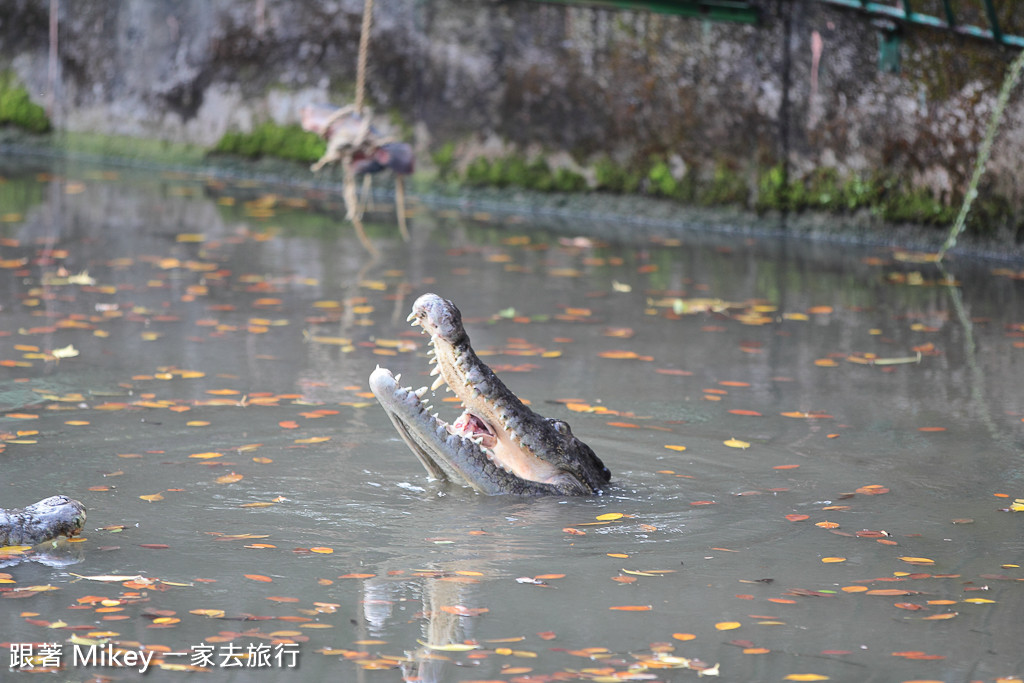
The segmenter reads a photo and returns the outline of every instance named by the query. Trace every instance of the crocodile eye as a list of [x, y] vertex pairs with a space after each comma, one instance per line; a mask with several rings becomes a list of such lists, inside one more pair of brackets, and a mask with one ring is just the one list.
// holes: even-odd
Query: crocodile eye
[[556, 431], [562, 435], [566, 435], [567, 436], [571, 434], [571, 430], [568, 424], [564, 421], [556, 419], [549, 419], [549, 422]]

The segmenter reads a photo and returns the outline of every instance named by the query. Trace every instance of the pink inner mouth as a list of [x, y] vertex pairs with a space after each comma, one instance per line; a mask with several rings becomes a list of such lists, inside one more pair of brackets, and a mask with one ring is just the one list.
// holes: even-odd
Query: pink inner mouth
[[487, 423], [475, 415], [467, 411], [465, 412], [453, 423], [449, 427], [450, 432], [464, 438], [477, 437], [482, 437], [481, 445], [486, 448], [493, 448], [497, 442], [497, 438]]

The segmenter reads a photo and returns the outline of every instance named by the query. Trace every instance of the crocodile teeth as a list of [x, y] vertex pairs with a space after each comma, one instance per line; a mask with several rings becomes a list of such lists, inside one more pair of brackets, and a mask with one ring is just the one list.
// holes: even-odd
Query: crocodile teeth
[[428, 390], [428, 386], [424, 386], [414, 391], [416, 392], [412, 392], [416, 395], [417, 398], [421, 398], [426, 394]]
[[396, 383], [401, 381], [401, 373], [398, 374], [394, 375], [394, 379]]
[[413, 312], [408, 315], [406, 320], [412, 324], [413, 325], [417, 325], [420, 323], [419, 322], [416, 316], [415, 312]]
[[431, 391], [435, 391], [441, 386], [445, 384], [444, 377], [439, 375], [430, 387]]

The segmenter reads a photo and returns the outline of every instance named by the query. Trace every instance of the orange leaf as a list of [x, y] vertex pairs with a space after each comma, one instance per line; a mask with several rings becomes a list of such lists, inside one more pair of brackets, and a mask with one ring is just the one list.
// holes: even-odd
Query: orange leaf
[[215, 479], [215, 482], [221, 484], [228, 484], [237, 482], [243, 479], [243, 475], [233, 472], [220, 476]]
[[598, 352], [598, 356], [602, 358], [613, 359], [636, 359], [640, 356], [635, 352], [626, 350], [611, 350], [609, 351]]
[[649, 611], [653, 609], [651, 605], [622, 605], [620, 606], [610, 606], [609, 609], [619, 611]]
[[287, 420], [279, 422], [279, 426], [285, 429], [295, 429], [299, 427], [298, 423], [292, 420]]
[[272, 582], [273, 580], [272, 578], [264, 575], [254, 574], [245, 574], [244, 577], [254, 581], [263, 582]]
[[486, 613], [490, 609], [481, 607], [477, 608], [471, 608], [460, 605], [450, 606], [444, 605], [440, 607], [441, 611], [459, 616], [477, 616]]
[[693, 634], [689, 633], [685, 633], [679, 632], [681, 633], [673, 633], [672, 636], [673, 638], [678, 640], [685, 641], [693, 640], [697, 637]]
[[759, 416], [763, 415], [760, 412], [752, 410], [736, 409], [732, 409], [727, 412], [732, 414], [746, 416]]
[[889, 492], [891, 490], [880, 485], [868, 485], [856, 489], [856, 493], [864, 495], [881, 495]]
[[803, 521], [809, 519], [809, 515], [803, 514], [789, 514], [784, 517], [789, 521], [794, 522]]
[[822, 528], [831, 529], [838, 528], [840, 525], [837, 523], [826, 521], [816, 523], [814, 525]]

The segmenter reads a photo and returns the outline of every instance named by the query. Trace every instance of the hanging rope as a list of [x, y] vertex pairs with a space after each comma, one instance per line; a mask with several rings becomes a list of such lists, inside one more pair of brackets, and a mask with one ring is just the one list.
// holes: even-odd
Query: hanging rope
[[354, 106], [356, 113], [362, 114], [365, 90], [367, 63], [368, 59], [369, 39], [372, 24], [373, 0], [365, 0], [362, 22], [358, 55], [356, 87]]

